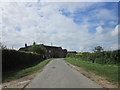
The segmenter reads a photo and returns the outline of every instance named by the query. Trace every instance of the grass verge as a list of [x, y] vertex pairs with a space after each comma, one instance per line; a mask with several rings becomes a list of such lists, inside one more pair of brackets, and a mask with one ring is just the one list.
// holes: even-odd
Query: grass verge
[[116, 65], [106, 65], [100, 64], [92, 63], [88, 61], [83, 61], [79, 58], [72, 58], [68, 57], [70, 58], [65, 58], [65, 62], [66, 61], [74, 65], [84, 68], [86, 71], [96, 73], [94, 74], [106, 77], [106, 79], [116, 85], [118, 85], [118, 66]]
[[32, 74], [36, 72], [45, 66], [51, 59], [46, 59], [48, 60], [45, 60], [41, 62], [34, 66], [32, 66], [28, 68], [17, 71], [12, 71], [2, 72], [2, 82], [5, 83], [3, 82], [8, 82], [13, 80], [18, 79], [25, 76]]

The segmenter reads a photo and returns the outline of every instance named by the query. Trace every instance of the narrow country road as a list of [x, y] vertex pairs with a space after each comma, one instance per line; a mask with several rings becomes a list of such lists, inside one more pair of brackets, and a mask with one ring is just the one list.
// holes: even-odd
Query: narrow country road
[[55, 59], [50, 62], [50, 63], [46, 65], [42, 72], [34, 78], [31, 82], [26, 88], [102, 88], [101, 86], [97, 85], [97, 84], [86, 77], [79, 72], [75, 70], [68, 66], [62, 58], [58, 59]]

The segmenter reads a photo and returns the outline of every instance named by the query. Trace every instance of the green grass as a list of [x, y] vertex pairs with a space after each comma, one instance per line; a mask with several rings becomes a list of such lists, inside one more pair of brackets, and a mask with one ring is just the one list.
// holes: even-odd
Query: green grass
[[97, 75], [103, 76], [107, 78], [106, 79], [114, 84], [116, 84], [117, 86], [118, 82], [118, 66], [116, 65], [104, 65], [100, 64], [92, 63], [88, 61], [84, 61], [79, 58], [72, 58], [68, 57], [70, 58], [65, 58], [65, 62], [66, 61], [72, 64], [83, 68], [87, 71], [89, 72], [93, 72]]
[[32, 66], [28, 68], [17, 71], [12, 71], [2, 72], [2, 76], [3, 74], [2, 79], [3, 84], [4, 82], [8, 82], [13, 80], [18, 79], [25, 76], [32, 74], [36, 72], [45, 66], [51, 59], [46, 59], [48, 60], [45, 60], [41, 62], [34, 66]]

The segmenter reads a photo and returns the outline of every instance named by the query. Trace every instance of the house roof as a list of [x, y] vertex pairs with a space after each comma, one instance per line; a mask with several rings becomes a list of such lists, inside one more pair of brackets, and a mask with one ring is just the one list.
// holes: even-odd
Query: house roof
[[[52, 48], [60, 48], [63, 49], [60, 47], [54, 46], [50, 46], [42, 44], [36, 44], [38, 45], [42, 45], [47, 48], [47, 47]], [[21, 47], [19, 50], [27, 49], [33, 45], [31, 45], [26, 47]]]

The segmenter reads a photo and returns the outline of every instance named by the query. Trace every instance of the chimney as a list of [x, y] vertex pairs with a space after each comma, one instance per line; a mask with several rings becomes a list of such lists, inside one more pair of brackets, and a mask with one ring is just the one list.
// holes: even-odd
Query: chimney
[[27, 44], [25, 42], [25, 47], [27, 47]]

